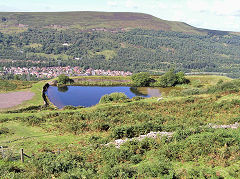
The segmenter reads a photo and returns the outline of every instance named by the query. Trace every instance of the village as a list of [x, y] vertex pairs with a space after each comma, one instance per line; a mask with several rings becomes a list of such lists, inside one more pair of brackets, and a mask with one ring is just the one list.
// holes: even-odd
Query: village
[[3, 67], [1, 72], [0, 70], [0, 76], [9, 75], [7, 74], [20, 75], [32, 75], [37, 77], [38, 78], [54, 78], [60, 75], [60, 74], [64, 74], [68, 76], [115, 76], [128, 76], [132, 75], [132, 73], [128, 71], [127, 72], [121, 71], [115, 71], [98, 69], [94, 69], [90, 68], [85, 70], [80, 67], [74, 67], [66, 66], [68, 67], [63, 67], [57, 66], [59, 67], [41, 67], [43, 68], [37, 67], [11, 67]]

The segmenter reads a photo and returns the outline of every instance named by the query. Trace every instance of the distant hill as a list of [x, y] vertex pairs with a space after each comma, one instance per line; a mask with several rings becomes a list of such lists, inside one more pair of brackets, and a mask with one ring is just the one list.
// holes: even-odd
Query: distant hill
[[12, 66], [19, 67], [42, 66], [78, 66], [85, 68], [120, 70], [135, 72], [143, 71], [147, 71], [155, 73], [161, 73], [171, 68], [190, 73], [195, 73], [226, 74], [231, 77], [240, 77], [240, 36], [235, 32], [220, 31], [196, 28], [185, 23], [179, 22], [165, 21], [147, 14], [135, 13], [85, 12], [52, 12], [32, 13], [0, 12], [0, 67], [8, 67]]
[[13, 31], [22, 31], [29, 27], [46, 28], [73, 29], [71, 28], [81, 29], [83, 30], [96, 28], [117, 29], [131, 29], [136, 28], [150, 30], [156, 30], [173, 31], [189, 33], [205, 34], [209, 32], [213, 33], [225, 33], [227, 32], [215, 31], [211, 31], [204, 29], [199, 29], [182, 22], [170, 21], [163, 20], [155, 17], [151, 15], [140, 13], [118, 12], [90, 12], [84, 11], [82, 12], [36, 12], [38, 13], [30, 12], [0, 12], [0, 31], [6, 32], [6, 30]]

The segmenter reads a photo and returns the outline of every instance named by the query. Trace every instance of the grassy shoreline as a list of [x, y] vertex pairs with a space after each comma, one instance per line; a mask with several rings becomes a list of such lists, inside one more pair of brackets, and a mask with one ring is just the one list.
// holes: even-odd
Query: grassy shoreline
[[[129, 86], [133, 86], [133, 84], [130, 76], [122, 77], [124, 76], [81, 76], [79, 77], [70, 77], [75, 81], [73, 84], [69, 84], [69, 85], [76, 86]], [[42, 97], [42, 88], [45, 84], [55, 80], [57, 80], [57, 78], [54, 79], [41, 81], [36, 83], [32, 82], [31, 82], [27, 84], [31, 84], [31, 88], [28, 88], [23, 85], [24, 89], [21, 89], [21, 85], [19, 90], [24, 91], [30, 91], [36, 94], [34, 96], [31, 100], [26, 101], [21, 104], [18, 105], [11, 108], [4, 109], [0, 109], [0, 113], [2, 111], [14, 110], [31, 106], [43, 105], [44, 103]], [[190, 84], [184, 85], [178, 85], [177, 88], [181, 89], [185, 89], [195, 87], [201, 88], [206, 87], [204, 88], [217, 84], [218, 80], [223, 80], [224, 82], [229, 81], [233, 80], [232, 79], [224, 76], [206, 75], [192, 75], [190, 76], [186, 76], [186, 78], [190, 80]], [[14, 90], [9, 89], [8, 91], [0, 91], [6, 93], [4, 92], [20, 91], [16, 89]], [[12, 81], [17, 84], [21, 83], [23, 82], [16, 81]], [[154, 79], [156, 79], [160, 76], [153, 76]]]

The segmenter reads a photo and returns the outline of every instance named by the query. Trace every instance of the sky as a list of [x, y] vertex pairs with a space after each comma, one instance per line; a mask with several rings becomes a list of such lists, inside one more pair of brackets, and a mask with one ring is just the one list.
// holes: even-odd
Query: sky
[[118, 12], [138, 12], [150, 14], [162, 19], [166, 20], [177, 21], [181, 21], [189, 24], [196, 27], [203, 28], [218, 30], [235, 31], [240, 32], [240, 0], [0, 0], [0, 12], [44, 12], [67, 11], [95, 11]]

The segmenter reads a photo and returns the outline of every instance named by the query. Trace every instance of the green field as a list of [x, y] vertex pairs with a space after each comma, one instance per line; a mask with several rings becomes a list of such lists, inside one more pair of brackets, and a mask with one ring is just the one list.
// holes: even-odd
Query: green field
[[[87, 108], [71, 108], [59, 110], [52, 107], [46, 108], [33, 107], [41, 104], [39, 91], [45, 82], [35, 83], [31, 88], [37, 95], [32, 101], [20, 106], [21, 110], [12, 110], [0, 113], [0, 145], [7, 147], [4, 151], [4, 158], [0, 159], [0, 175], [4, 178], [123, 178], [240, 178], [240, 156], [240, 128], [234, 129], [218, 129], [210, 128], [208, 124], [221, 125], [228, 125], [240, 122], [239, 108], [240, 104], [239, 91], [239, 81], [220, 76], [188, 76], [190, 83], [186, 85], [180, 85], [180, 93], [163, 96], [162, 101], [157, 101], [158, 98], [132, 99], [100, 104]], [[159, 137], [155, 139], [150, 138], [139, 141], [135, 140], [126, 142], [119, 148], [104, 145], [117, 139], [134, 138], [152, 131], [175, 132], [171, 138]], [[25, 162], [21, 163], [19, 157], [21, 147], [30, 158], [25, 157]], [[201, 91], [197, 94], [189, 94], [184, 91], [197, 90]], [[85, 77], [89, 79], [95, 79], [98, 77]], [[25, 108], [31, 104], [32, 108]], [[123, 80], [123, 77], [117, 78]]]
[[22, 81], [14, 80], [1, 80], [0, 78], [0, 92], [4, 92], [13, 91], [24, 89], [31, 88], [32, 86], [35, 82]]

